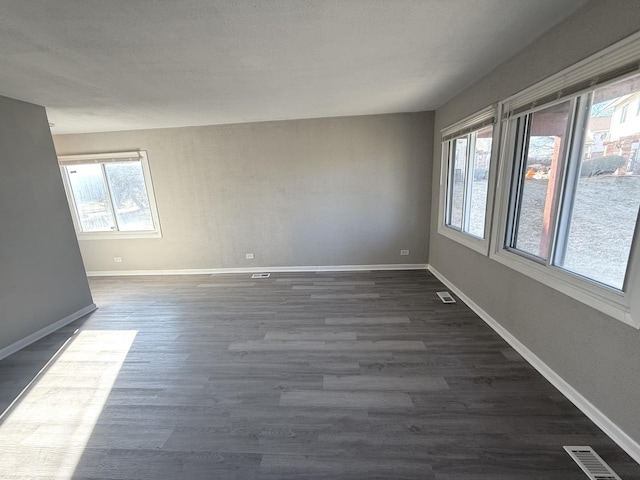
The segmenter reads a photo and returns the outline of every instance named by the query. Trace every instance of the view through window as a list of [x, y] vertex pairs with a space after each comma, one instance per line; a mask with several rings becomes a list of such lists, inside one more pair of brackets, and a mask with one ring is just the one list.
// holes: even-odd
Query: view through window
[[457, 138], [449, 142], [448, 175], [445, 225], [451, 227], [479, 238], [484, 238], [489, 172], [493, 130], [494, 126], [490, 125], [463, 136]]
[[571, 204], [566, 205], [571, 211], [569, 231], [563, 250], [558, 252], [556, 263], [563, 268], [622, 290], [640, 203], [640, 156], [638, 152], [640, 141], [640, 76], [636, 76], [610, 86], [597, 90], [593, 94], [584, 137], [580, 146], [580, 166]]
[[640, 202], [640, 74], [554, 105], [522, 115], [513, 120], [516, 133], [510, 211], [510, 227], [507, 232], [506, 247], [537, 258], [543, 263], [547, 263], [619, 290], [623, 288]]
[[62, 161], [63, 174], [77, 227], [81, 233], [136, 232], [148, 233], [157, 231], [157, 219], [155, 219], [155, 207], [152, 203], [153, 198], [150, 192], [150, 177], [145, 174], [146, 165], [144, 161], [146, 157], [117, 158], [105, 159], [98, 157], [94, 159]]

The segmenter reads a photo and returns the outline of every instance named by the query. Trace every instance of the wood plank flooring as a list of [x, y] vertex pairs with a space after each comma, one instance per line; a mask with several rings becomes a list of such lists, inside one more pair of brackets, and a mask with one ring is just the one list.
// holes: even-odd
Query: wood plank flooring
[[563, 450], [562, 445], [590, 445], [626, 480], [640, 479], [640, 468], [461, 302], [445, 306], [434, 293], [445, 288], [426, 271], [393, 272], [272, 274], [271, 278], [256, 280], [244, 275], [95, 278], [90, 281], [99, 310], [0, 362], [0, 475], [1, 479], [138, 479], [142, 480], [259, 479], [581, 480], [586, 477]]

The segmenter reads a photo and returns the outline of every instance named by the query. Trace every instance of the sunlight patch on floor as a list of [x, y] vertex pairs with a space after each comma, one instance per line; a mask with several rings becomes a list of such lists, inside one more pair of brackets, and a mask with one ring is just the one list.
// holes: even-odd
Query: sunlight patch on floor
[[0, 478], [52, 477], [58, 479], [71, 479], [92, 433], [137, 333], [133, 330], [81, 330], [67, 342], [0, 418]]

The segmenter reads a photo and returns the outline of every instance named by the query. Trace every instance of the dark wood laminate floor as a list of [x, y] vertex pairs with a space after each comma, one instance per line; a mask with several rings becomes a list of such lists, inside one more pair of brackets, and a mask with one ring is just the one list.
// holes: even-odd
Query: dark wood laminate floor
[[99, 310], [0, 362], [0, 407], [6, 411], [0, 423], [0, 479], [295, 479], [580, 480], [586, 477], [562, 449], [562, 445], [591, 445], [625, 480], [640, 479], [640, 468], [462, 303], [443, 305], [434, 293], [444, 287], [425, 271], [360, 273], [274, 274], [270, 279], [252, 280], [249, 275], [105, 278], [90, 280]]

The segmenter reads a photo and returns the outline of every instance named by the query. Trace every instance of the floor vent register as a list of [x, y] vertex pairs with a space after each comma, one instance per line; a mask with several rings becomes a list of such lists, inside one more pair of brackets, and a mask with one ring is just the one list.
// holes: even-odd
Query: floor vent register
[[254, 279], [268, 278], [270, 277], [270, 273], [254, 273], [251, 278]]
[[590, 446], [565, 446], [564, 448], [567, 452], [586, 474], [591, 480], [622, 480], [602, 459]]
[[447, 291], [444, 291], [440, 292], [436, 292], [436, 293], [443, 303], [456, 303], [456, 302], [452, 295]]

